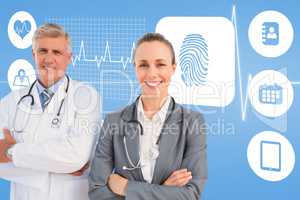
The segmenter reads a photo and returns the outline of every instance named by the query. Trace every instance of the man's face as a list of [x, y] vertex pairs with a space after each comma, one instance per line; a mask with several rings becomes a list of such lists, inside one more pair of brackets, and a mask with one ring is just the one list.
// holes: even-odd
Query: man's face
[[67, 68], [68, 64], [70, 63], [72, 54], [68, 48], [68, 43], [65, 37], [59, 37], [55, 38], [47, 37], [37, 39], [35, 49], [31, 52], [33, 53], [33, 57], [35, 61], [38, 73], [39, 79], [44, 86], [48, 87], [52, 85], [63, 77]]

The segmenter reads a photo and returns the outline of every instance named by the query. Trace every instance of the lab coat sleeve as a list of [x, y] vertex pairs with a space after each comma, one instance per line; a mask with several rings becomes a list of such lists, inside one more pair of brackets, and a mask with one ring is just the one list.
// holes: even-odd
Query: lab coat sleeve
[[[61, 132], [62, 137], [54, 137], [56, 138], [30, 143], [19, 143], [14, 146], [13, 151], [13, 162], [15, 166], [25, 168], [57, 173], [71, 173], [80, 169], [89, 161], [93, 146], [95, 141], [96, 135], [100, 128], [100, 97], [94, 89], [91, 89], [92, 95], [92, 99], [97, 102], [94, 104], [92, 109], [89, 109], [89, 112], [75, 109], [74, 120], [74, 124], [66, 130], [64, 129], [59, 131], [67, 131], [67, 133]], [[57, 129], [49, 129], [47, 134], [57, 134]], [[44, 131], [43, 129], [38, 131]]]
[[9, 106], [7, 105], [9, 101], [9, 96], [5, 96], [2, 100], [1, 98], [0, 105], [0, 139], [3, 139], [4, 135], [3, 137], [3, 128], [9, 128], [8, 124], [9, 110]]
[[207, 170], [206, 147], [206, 141], [205, 130], [203, 129], [203, 125], [204, 121], [201, 115], [197, 114], [197, 116], [192, 117], [189, 123], [187, 133], [187, 138], [186, 151], [183, 159], [181, 169], [186, 168], [192, 172], [192, 179], [189, 183], [182, 187], [168, 186], [161, 185], [155, 184], [151, 184], [143, 182], [133, 181], [129, 180], [126, 195], [126, 199], [131, 200], [146, 200], [150, 199], [155, 200], [169, 199], [176, 200], [199, 200], [204, 187], [205, 182], [207, 178]]
[[108, 200], [125, 199], [115, 194], [108, 188], [107, 184], [108, 178], [112, 173], [114, 167], [113, 164], [113, 152], [112, 135], [113, 133], [108, 122], [109, 114], [105, 120], [101, 129], [99, 140], [92, 163], [89, 178], [89, 196], [90, 200]]
[[[47, 182], [48, 178], [48, 174], [44, 172], [34, 170], [30, 169], [22, 168], [17, 167], [11, 163], [4, 163], [0, 164], [0, 178], [10, 181], [15, 182], [37, 188], [42, 190], [46, 188], [44, 187]], [[0, 139], [3, 139], [2, 130], [4, 128], [9, 128], [9, 115], [11, 104], [15, 103], [14, 102], [13, 97], [14, 99], [13, 95], [6, 95], [0, 102], [0, 132], [1, 134]]]

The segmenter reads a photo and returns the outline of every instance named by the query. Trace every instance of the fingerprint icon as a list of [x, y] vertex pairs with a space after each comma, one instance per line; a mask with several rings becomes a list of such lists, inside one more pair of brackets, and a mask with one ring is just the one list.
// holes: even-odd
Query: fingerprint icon
[[204, 38], [199, 34], [188, 34], [184, 39], [180, 49], [180, 55], [179, 55], [181, 71], [181, 77], [186, 86], [190, 87], [194, 85], [197, 86], [204, 85], [206, 82], [206, 80], [208, 72], [208, 60], [209, 62], [208, 53], [208, 46]]

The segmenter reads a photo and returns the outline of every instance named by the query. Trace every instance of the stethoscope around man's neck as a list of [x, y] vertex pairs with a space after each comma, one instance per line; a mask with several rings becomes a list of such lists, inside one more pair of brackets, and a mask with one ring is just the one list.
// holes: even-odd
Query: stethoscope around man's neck
[[[21, 97], [17, 104], [16, 112], [14, 116], [13, 125], [13, 131], [16, 133], [20, 133], [24, 131], [25, 127], [20, 128], [22, 129], [16, 129], [16, 121], [19, 108], [20, 105], [22, 101], [23, 101], [27, 98], [30, 98], [30, 108], [31, 110], [35, 103], [35, 102], [34, 98], [32, 94], [32, 91], [34, 87], [38, 80], [35, 80], [31, 85], [27, 94]], [[59, 128], [60, 126], [61, 121], [60, 117], [62, 106], [63, 106], [66, 95], [65, 95], [63, 99], [62, 99], [58, 110], [55, 117], [53, 118], [51, 122], [52, 128]], [[67, 94], [69, 89], [70, 79], [67, 74], [65, 76], [67, 80], [67, 85], [65, 88], [65, 94]], [[25, 126], [28, 124], [29, 117], [27, 115], [27, 122], [26, 120]], [[29, 116], [29, 113], [28, 114]]]

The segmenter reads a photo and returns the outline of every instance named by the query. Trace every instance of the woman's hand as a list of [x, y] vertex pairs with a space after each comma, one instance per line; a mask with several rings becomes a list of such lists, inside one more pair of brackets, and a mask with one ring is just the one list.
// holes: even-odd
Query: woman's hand
[[163, 184], [163, 185], [170, 186], [176, 186], [180, 187], [184, 186], [192, 179], [192, 175], [190, 171], [187, 171], [187, 169], [179, 169], [181, 170], [177, 170], [172, 173]]
[[128, 180], [117, 174], [111, 174], [109, 177], [108, 182], [108, 186], [111, 190], [114, 193], [121, 196], [125, 196], [125, 193], [127, 189]]

